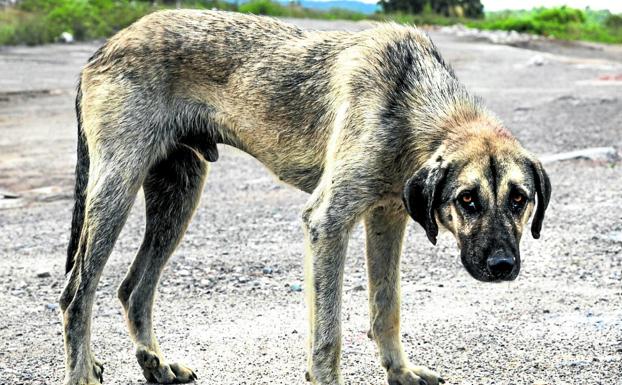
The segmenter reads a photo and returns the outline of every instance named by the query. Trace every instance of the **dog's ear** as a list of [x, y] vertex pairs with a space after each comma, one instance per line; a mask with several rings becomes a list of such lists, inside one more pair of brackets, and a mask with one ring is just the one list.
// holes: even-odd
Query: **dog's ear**
[[531, 169], [535, 186], [537, 199], [537, 205], [535, 214], [532, 221], [531, 231], [533, 238], [538, 239], [540, 236], [544, 215], [549, 203], [551, 194], [551, 186], [549, 178], [543, 168], [541, 163], [537, 160], [531, 160]]
[[432, 168], [426, 167], [421, 168], [416, 174], [407, 181], [404, 189], [402, 198], [407, 211], [413, 219], [421, 225], [425, 230], [428, 238], [432, 244], [436, 245], [438, 232], [438, 227], [435, 216], [435, 211], [439, 203], [440, 196], [447, 172], [447, 167], [442, 167], [440, 163], [437, 167]]

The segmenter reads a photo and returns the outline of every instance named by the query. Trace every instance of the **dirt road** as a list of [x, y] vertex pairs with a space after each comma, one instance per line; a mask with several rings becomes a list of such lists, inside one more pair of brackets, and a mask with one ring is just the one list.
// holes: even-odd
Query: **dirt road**
[[[498, 285], [475, 282], [460, 265], [456, 244], [448, 234], [440, 236], [438, 247], [430, 245], [420, 227], [410, 224], [403, 259], [403, 331], [405, 346], [413, 362], [439, 370], [450, 384], [521, 384], [621, 385], [622, 377], [622, 164], [603, 161], [577, 160], [548, 164], [554, 192], [541, 241], [525, 238], [522, 243], [523, 269], [517, 282]], [[221, 148], [221, 160], [214, 164], [200, 207], [183, 242], [169, 264], [160, 287], [156, 313], [156, 331], [168, 358], [188, 363], [199, 375], [198, 384], [304, 384], [306, 317], [303, 293], [295, 290], [302, 282], [303, 252], [299, 213], [307, 195], [277, 183], [257, 161], [230, 148]], [[56, 303], [63, 283], [64, 254], [69, 232], [76, 133], [73, 106], [74, 88], [80, 67], [98, 45], [94, 44], [55, 45], [32, 48], [0, 48], [0, 328], [0, 384], [60, 384], [63, 376], [63, 353], [60, 316]], [[501, 117], [526, 147], [541, 155], [589, 147], [614, 146], [622, 150], [622, 82], [614, 79], [622, 72], [622, 64], [595, 50], [591, 58], [565, 47], [562, 55], [458, 39], [449, 35], [431, 34], [458, 74]], [[141, 384], [145, 382], [135, 359], [115, 291], [140, 244], [145, 208], [140, 197], [103, 274], [94, 311], [93, 340], [95, 354], [105, 363], [105, 384]], [[347, 384], [384, 384], [384, 374], [376, 360], [374, 345], [365, 337], [368, 327], [362, 231], [358, 227], [350, 244], [345, 281], [343, 371]], [[296, 21], [308, 28], [363, 29], [366, 24]], [[14, 193], [18, 199], [1, 199]]]

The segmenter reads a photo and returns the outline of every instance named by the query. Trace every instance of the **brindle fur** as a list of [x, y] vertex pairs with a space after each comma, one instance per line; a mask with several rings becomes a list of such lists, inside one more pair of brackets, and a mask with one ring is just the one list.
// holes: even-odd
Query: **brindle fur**
[[[399, 278], [400, 253], [408, 214], [423, 225], [431, 241], [436, 242], [437, 220], [457, 237], [466, 267], [477, 279], [492, 280], [484, 269], [487, 254], [499, 248], [517, 253], [520, 236], [538, 197], [538, 209], [532, 230], [537, 237], [551, 189], [541, 166], [463, 87], [426, 34], [413, 27], [386, 24], [358, 33], [305, 31], [269, 18], [210, 11], [165, 11], [149, 15], [111, 38], [89, 61], [82, 72], [76, 105], [79, 129], [76, 199], [67, 264], [68, 279], [60, 301], [63, 314], [66, 355], [66, 385], [101, 383], [102, 365], [95, 359], [90, 346], [91, 307], [99, 277], [141, 185], [144, 189], [147, 217], [145, 240], [118, 292], [145, 378], [158, 383], [189, 382], [197, 377], [185, 366], [166, 361], [151, 327], [154, 293], [163, 267], [181, 239], [199, 200], [208, 168], [206, 163], [218, 159], [217, 142], [236, 147], [257, 158], [282, 181], [312, 194], [302, 213], [307, 253], [305, 265], [310, 328], [307, 378], [315, 384], [342, 384], [339, 363], [341, 347], [340, 310], [343, 269], [349, 235], [356, 222], [362, 219], [366, 227], [371, 335], [376, 342], [390, 384], [437, 384], [443, 380], [431, 370], [409, 364], [400, 341], [399, 310], [400, 299]], [[465, 188], [476, 189], [486, 210], [477, 218], [467, 218], [456, 203], [456, 194]], [[511, 186], [521, 186], [529, 201], [521, 215], [508, 215], [504, 209]]]

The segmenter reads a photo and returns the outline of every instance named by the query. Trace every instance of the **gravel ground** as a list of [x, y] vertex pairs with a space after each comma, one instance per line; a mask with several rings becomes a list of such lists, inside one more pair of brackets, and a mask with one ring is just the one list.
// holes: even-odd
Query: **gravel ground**
[[[523, 240], [523, 269], [519, 279], [509, 284], [476, 283], [460, 265], [455, 242], [445, 233], [434, 248], [417, 225], [410, 225], [403, 258], [403, 332], [406, 349], [414, 362], [439, 370], [451, 385], [523, 384], [622, 385], [622, 164], [575, 159], [546, 166], [555, 189], [541, 240]], [[166, 269], [159, 291], [155, 324], [167, 357], [186, 363], [199, 374], [199, 384], [304, 384], [306, 321], [303, 293], [296, 290], [303, 280], [303, 249], [299, 213], [306, 195], [276, 182], [257, 161], [238, 151], [222, 147], [220, 160], [213, 166], [200, 208], [183, 242]], [[0, 49], [0, 312], [0, 384], [59, 384], [63, 376], [63, 353], [60, 315], [56, 304], [63, 282], [64, 253], [69, 232], [75, 147], [74, 88], [79, 67], [97, 47], [97, 43]], [[430, 32], [461, 78], [501, 117], [526, 146], [541, 155], [599, 146], [622, 147], [622, 81], [614, 80], [622, 71], [615, 47], [599, 47], [591, 57], [581, 48], [565, 47], [542, 52], [486, 43], [445, 33]], [[104, 272], [94, 310], [93, 341], [95, 354], [106, 363], [105, 384], [141, 384], [145, 382], [135, 359], [115, 291], [140, 244], [144, 223], [144, 202], [139, 198]], [[343, 371], [347, 384], [383, 384], [385, 380], [372, 343], [365, 337], [368, 326], [362, 230], [358, 227], [350, 244], [345, 281]], [[294, 21], [307, 28], [360, 29], [369, 26], [364, 23]], [[3, 192], [19, 195], [19, 199], [1, 199]]]

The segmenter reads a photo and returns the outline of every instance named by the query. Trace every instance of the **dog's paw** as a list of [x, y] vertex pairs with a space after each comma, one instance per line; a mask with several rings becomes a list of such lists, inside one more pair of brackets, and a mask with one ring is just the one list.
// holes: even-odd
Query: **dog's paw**
[[67, 374], [65, 378], [64, 385], [101, 385], [103, 382], [103, 370], [104, 372], [103, 364], [99, 361], [92, 357], [89, 364], [85, 364], [82, 370], [75, 370], [72, 372]]
[[196, 374], [190, 369], [178, 363], [166, 363], [155, 353], [145, 348], [137, 348], [136, 356], [141, 367], [146, 380], [153, 383], [166, 384], [188, 383], [196, 380], [197, 378]]
[[388, 376], [388, 381], [389, 385], [437, 385], [442, 384], [446, 381], [436, 373], [424, 367], [418, 366], [410, 366], [394, 369], [389, 369], [387, 374]]

